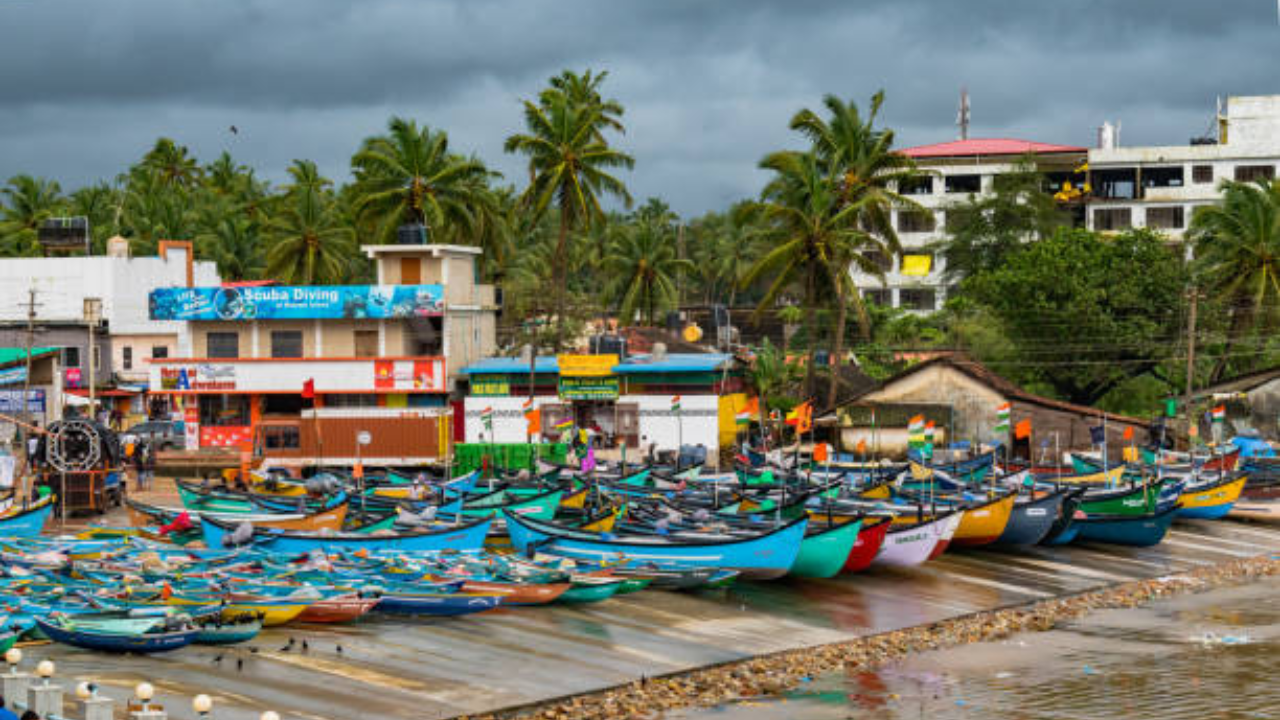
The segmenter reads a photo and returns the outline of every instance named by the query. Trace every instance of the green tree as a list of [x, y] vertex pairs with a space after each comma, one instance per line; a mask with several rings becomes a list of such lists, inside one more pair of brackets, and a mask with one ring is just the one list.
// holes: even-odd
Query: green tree
[[1017, 352], [1012, 360], [979, 355], [979, 359], [1025, 385], [1044, 388], [1063, 399], [1091, 406], [1127, 379], [1152, 373], [1169, 383], [1167, 365], [1180, 356], [1171, 350], [1182, 333], [1179, 309], [1187, 279], [1186, 266], [1160, 235], [1143, 229], [1106, 237], [1090, 231], [1061, 229], [1044, 240], [1023, 246], [998, 267], [981, 272], [966, 280], [966, 294], [988, 318], [996, 322]]
[[19, 174], [9, 179], [8, 183], [0, 189], [3, 200], [0, 204], [0, 251], [7, 255], [31, 256], [40, 255], [41, 249], [38, 240], [38, 227], [47, 219], [58, 216], [64, 211], [65, 203], [59, 184], [55, 181], [24, 174]]
[[165, 185], [181, 187], [187, 189], [195, 187], [203, 177], [204, 172], [198, 161], [190, 153], [188, 147], [177, 145], [172, 139], [161, 137], [143, 158], [140, 164], [141, 168], [155, 172], [160, 182]]
[[323, 189], [328, 180], [307, 185], [299, 185], [287, 195], [279, 212], [268, 221], [267, 230], [274, 240], [267, 254], [267, 275], [287, 283], [308, 284], [335, 284], [343, 282], [351, 270], [350, 258], [356, 254], [355, 232], [342, 218], [341, 208], [330, 193]]
[[183, 185], [169, 182], [161, 169], [138, 167], [131, 171], [125, 192], [121, 212], [121, 234], [130, 238], [132, 251], [140, 256], [157, 253], [158, 241], [164, 239], [193, 240], [200, 228], [200, 207], [196, 200], [199, 194]]
[[759, 347], [755, 349], [752, 360], [747, 367], [746, 375], [750, 384], [756, 391], [758, 398], [763, 427], [767, 434], [772, 434], [771, 408], [781, 409], [790, 409], [792, 403], [783, 403], [782, 399], [793, 390], [798, 379], [798, 374], [795, 366], [788, 363], [785, 352], [773, 345], [766, 337]]
[[855, 207], [858, 211], [847, 220], [861, 232], [844, 234], [831, 248], [829, 273], [834, 290], [835, 323], [831, 351], [835, 364], [829, 378], [827, 406], [834, 406], [838, 392], [839, 366], [843, 361], [847, 314], [850, 307], [855, 311], [864, 337], [868, 334], [868, 318], [858, 289], [848, 269], [853, 267], [883, 280], [883, 272], [868, 254], [901, 254], [902, 248], [892, 223], [892, 210], [896, 207], [921, 212], [928, 212], [897, 192], [896, 188], [921, 176], [921, 172], [911, 158], [893, 150], [894, 131], [876, 127], [877, 116], [884, 100], [884, 92], [873, 94], [866, 116], [861, 113], [856, 103], [829, 94], [823, 99], [830, 118], [825, 119], [809, 109], [802, 109], [792, 119], [790, 127], [806, 136], [826, 172], [835, 179], [839, 212]]
[[261, 277], [264, 267], [263, 239], [256, 222], [246, 218], [229, 215], [223, 217], [197, 237], [197, 248], [203, 257], [211, 259], [216, 263], [221, 278], [225, 281], [253, 280]]
[[406, 223], [422, 223], [433, 233], [455, 232], [466, 238], [471, 236], [482, 222], [479, 215], [492, 211], [496, 217], [495, 201], [488, 188], [489, 179], [494, 175], [478, 160], [450, 152], [447, 134], [399, 117], [394, 117], [389, 121], [387, 134], [367, 138], [352, 159], [352, 167], [356, 180], [355, 211], [375, 219], [375, 241], [387, 242], [392, 240], [398, 227]]
[[667, 310], [679, 306], [676, 279], [679, 273], [693, 270], [693, 265], [689, 260], [678, 258], [675, 234], [671, 226], [659, 217], [641, 217], [635, 222], [612, 228], [611, 237], [603, 262], [603, 267], [609, 279], [605, 287], [605, 294], [617, 303], [619, 315], [623, 323], [631, 323], [639, 312], [647, 325], [655, 325], [655, 319]]
[[1262, 353], [1237, 353], [1236, 349], [1249, 336], [1268, 335], [1274, 330], [1280, 317], [1280, 182], [1261, 180], [1254, 183], [1224, 182], [1222, 204], [1198, 207], [1193, 217], [1188, 237], [1195, 243], [1195, 281], [1226, 309], [1228, 327], [1224, 346], [1212, 369], [1209, 382], [1218, 382], [1231, 365], [1232, 355], [1239, 354], [1245, 362], [1237, 363], [1247, 369], [1254, 368]]
[[1013, 171], [994, 177], [992, 193], [970, 197], [945, 208], [946, 238], [938, 247], [945, 262], [945, 277], [956, 283], [966, 277], [998, 267], [1026, 243], [1050, 237], [1058, 228], [1070, 226], [1071, 217], [1045, 190], [1045, 177], [1035, 166], [1033, 157], [1028, 156], [1021, 159]]
[[524, 101], [525, 132], [507, 137], [504, 150], [527, 156], [530, 183], [519, 199], [536, 217], [542, 215], [553, 202], [558, 206], [559, 228], [551, 270], [558, 335], [557, 343], [564, 343], [567, 253], [571, 231], [606, 222], [600, 202], [602, 197], [612, 196], [620, 199], [629, 207], [632, 199], [624, 183], [609, 172], [621, 168], [629, 169], [635, 165], [632, 157], [609, 146], [603, 136], [603, 129], [614, 127], [617, 113], [598, 99], [598, 92], [585, 98], [557, 87], [554, 79], [552, 86], [540, 94], [538, 103]]

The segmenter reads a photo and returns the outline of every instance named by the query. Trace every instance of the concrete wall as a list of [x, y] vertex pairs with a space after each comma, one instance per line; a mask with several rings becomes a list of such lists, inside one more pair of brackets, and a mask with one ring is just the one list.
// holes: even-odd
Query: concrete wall
[[995, 420], [996, 408], [1004, 401], [1004, 397], [993, 389], [944, 364], [937, 364], [901, 379], [862, 398], [866, 402], [951, 405], [954, 411], [954, 434], [957, 439], [989, 440]]
[[[155, 347], [163, 347], [167, 349], [167, 357], [178, 357], [178, 336], [174, 334], [133, 334], [127, 335], [115, 334], [112, 339], [112, 363], [117, 375], [126, 382], [147, 383], [149, 376], [149, 360]], [[123, 360], [124, 348], [132, 348], [132, 369], [125, 369]]]
[[[82, 386], [89, 381], [89, 336], [87, 326], [46, 326], [38, 327], [34, 335], [34, 347], [79, 348], [80, 363]], [[107, 385], [111, 382], [114, 366], [112, 362], [113, 354], [112, 337], [100, 333], [94, 342], [98, 346], [101, 361], [96, 369], [97, 386]], [[0, 327], [0, 347], [25, 347], [26, 339], [26, 328], [10, 327]], [[59, 366], [65, 374], [65, 368], [60, 362]]]

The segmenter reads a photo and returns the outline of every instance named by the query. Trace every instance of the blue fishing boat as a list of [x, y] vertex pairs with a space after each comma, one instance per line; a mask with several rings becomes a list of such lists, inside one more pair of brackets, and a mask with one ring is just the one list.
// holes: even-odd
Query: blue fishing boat
[[394, 592], [384, 593], [375, 608], [376, 612], [411, 615], [444, 616], [458, 616], [491, 610], [498, 607], [501, 603], [502, 596], [498, 594]]
[[621, 557], [634, 562], [660, 567], [736, 569], [744, 578], [765, 579], [780, 577], [789, 571], [797, 558], [808, 522], [807, 518], [802, 518], [752, 537], [709, 535], [704, 539], [652, 535], [630, 535], [621, 537], [606, 533], [591, 533], [547, 522], [526, 518], [507, 512], [505, 516], [513, 544], [522, 553], [538, 552], [592, 562], [616, 561]]
[[1040, 497], [1020, 497], [1016, 500], [1009, 520], [1004, 530], [994, 543], [1005, 545], [1029, 545], [1038, 543], [1048, 535], [1058, 519], [1063, 509], [1064, 501], [1073, 491], [1069, 489], [1051, 490]]
[[[255, 547], [274, 553], [304, 554], [316, 550], [331, 552], [364, 550], [368, 552], [389, 551], [425, 552], [451, 550], [458, 551], [477, 551], [481, 549], [492, 521], [489, 517], [467, 523], [434, 526], [416, 531], [383, 536], [351, 533], [334, 533], [330, 534], [281, 530], [269, 528], [253, 528], [250, 541]], [[203, 522], [201, 527], [207, 546], [211, 548], [228, 547], [238, 526], [210, 519]]]
[[21, 537], [35, 537], [39, 536], [52, 512], [56, 498], [54, 494], [49, 494], [30, 506], [12, 512], [4, 517], [0, 517], [0, 537], [8, 538]]
[[74, 620], [68, 617], [51, 617], [47, 619], [37, 617], [35, 621], [41, 631], [53, 641], [86, 649], [108, 652], [154, 653], [178, 649], [193, 643], [201, 631], [189, 625], [173, 631], [117, 632], [107, 628], [77, 627]]
[[1079, 530], [1076, 539], [1133, 546], [1150, 546], [1158, 544], [1163, 540], [1178, 512], [1178, 506], [1175, 505], [1155, 512], [1136, 516], [1122, 515], [1091, 515], [1075, 519], [1073, 526]]

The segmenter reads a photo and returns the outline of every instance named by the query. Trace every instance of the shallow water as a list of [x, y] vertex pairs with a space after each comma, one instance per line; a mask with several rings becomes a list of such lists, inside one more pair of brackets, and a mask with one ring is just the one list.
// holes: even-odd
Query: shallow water
[[1103, 611], [1044, 633], [1023, 633], [1003, 641], [975, 644], [921, 654], [879, 671], [838, 674], [816, 678], [798, 691], [776, 700], [739, 702], [716, 708], [667, 714], [669, 720], [814, 720], [874, 717], [881, 719], [1005, 718], [1023, 720], [1057, 720], [1063, 718], [1130, 718], [1136, 720], [1178, 718], [1280, 718], [1280, 579], [1273, 578], [1245, 586], [1181, 596], [1136, 609]]

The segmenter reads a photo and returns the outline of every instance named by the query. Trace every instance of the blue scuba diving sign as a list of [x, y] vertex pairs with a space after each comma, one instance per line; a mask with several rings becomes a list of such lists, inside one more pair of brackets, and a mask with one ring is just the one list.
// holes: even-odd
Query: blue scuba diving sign
[[429, 285], [295, 286], [161, 288], [151, 291], [149, 299], [149, 314], [151, 320], [206, 320], [404, 318], [443, 315], [443, 285]]

